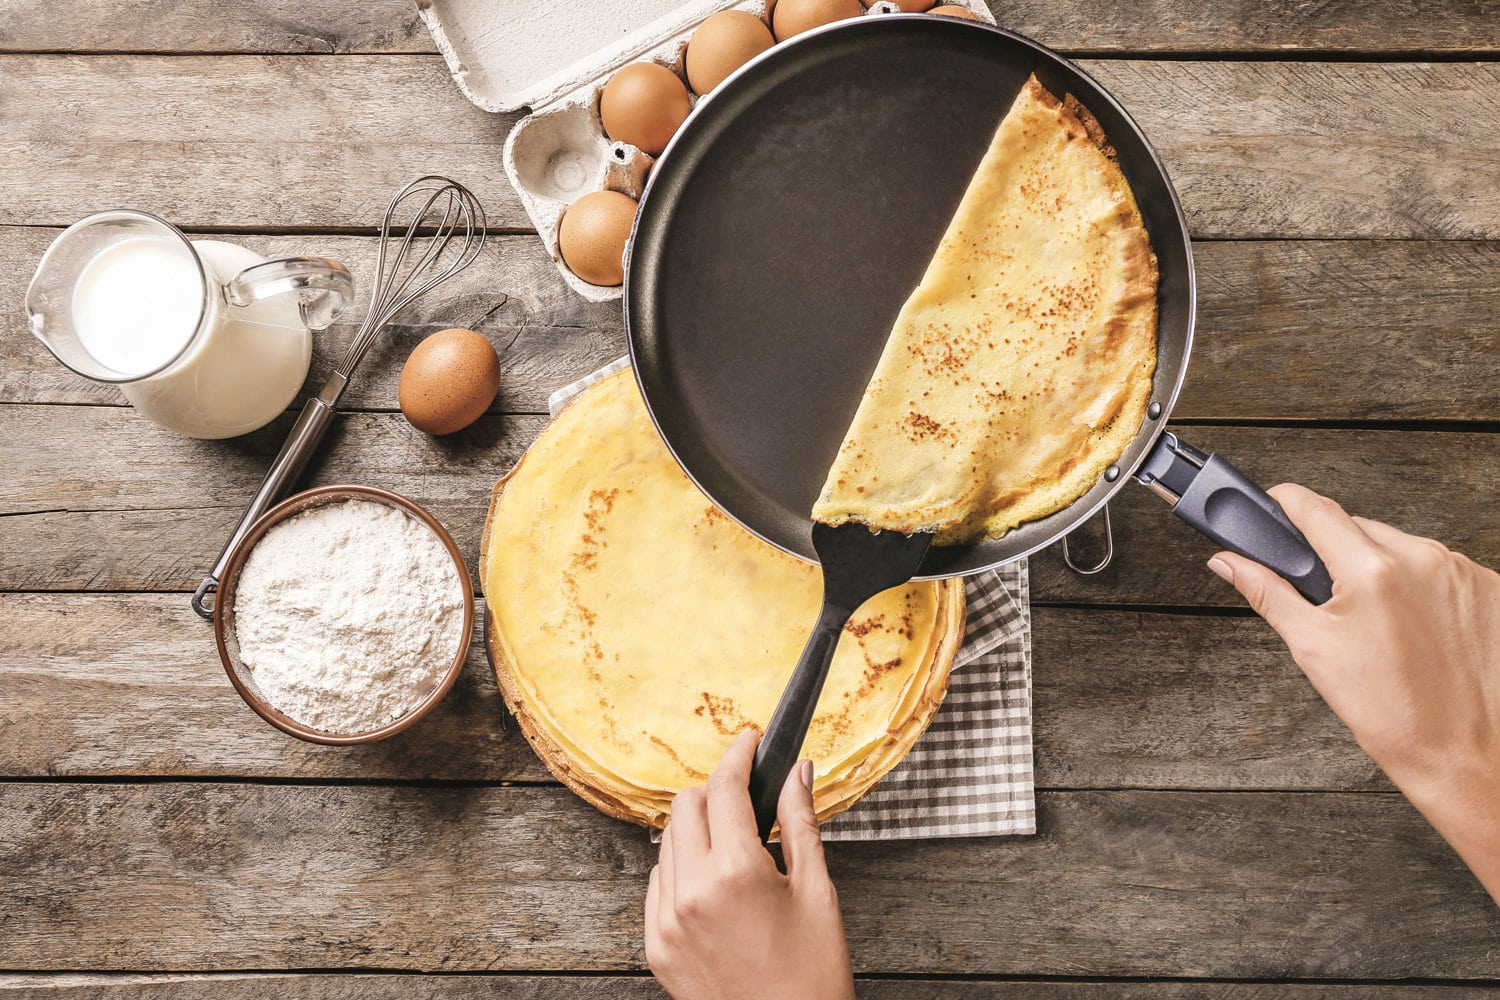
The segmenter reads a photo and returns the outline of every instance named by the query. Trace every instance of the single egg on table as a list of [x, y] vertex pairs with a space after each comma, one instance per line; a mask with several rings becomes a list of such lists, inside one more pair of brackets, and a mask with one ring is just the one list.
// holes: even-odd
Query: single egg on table
[[860, 16], [864, 12], [859, 0], [778, 0], [773, 10], [772, 27], [777, 41], [783, 41], [812, 28], [839, 20]]
[[964, 7], [953, 4], [945, 4], [934, 7], [927, 11], [930, 14], [947, 16], [978, 21], [984, 20], [980, 15]]
[[606, 190], [587, 194], [568, 207], [562, 217], [559, 230], [559, 250], [564, 262], [575, 275], [588, 283], [601, 286], [617, 286], [623, 283], [623, 255], [631, 230], [637, 206], [636, 200], [618, 192]]
[[628, 65], [616, 72], [604, 86], [600, 101], [600, 113], [604, 130], [610, 139], [631, 144], [654, 156], [660, 154], [691, 109], [690, 96], [684, 83], [674, 72], [657, 63], [643, 62]]
[[739, 67], [774, 44], [775, 40], [764, 21], [742, 10], [725, 10], [710, 16], [695, 30], [688, 44], [685, 59], [686, 74], [693, 91], [701, 95], [708, 93]]
[[417, 429], [432, 435], [449, 434], [467, 427], [485, 413], [497, 395], [500, 379], [500, 363], [495, 349], [486, 338], [471, 330], [454, 328], [440, 331], [425, 338], [413, 350], [402, 369], [398, 384], [398, 401], [404, 416]]

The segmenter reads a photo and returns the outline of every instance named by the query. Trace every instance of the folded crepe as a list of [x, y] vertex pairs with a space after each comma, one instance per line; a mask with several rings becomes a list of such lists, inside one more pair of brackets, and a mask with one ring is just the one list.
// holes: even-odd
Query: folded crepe
[[1090, 488], [1139, 430], [1149, 401], [1156, 361], [1158, 267], [1133, 194], [1095, 118], [1070, 96], [1061, 102], [1031, 78], [1002, 120], [921, 282], [905, 302], [812, 513], [830, 525], [852, 520], [905, 533], [935, 531], [938, 544], [963, 544], [1002, 535], [1013, 527], [1066, 507]]
[[[736, 733], [766, 726], [822, 605], [820, 570], [759, 540], [715, 507], [678, 467], [650, 421], [631, 372], [627, 369], [590, 386], [553, 420], [510, 473], [495, 486], [481, 545], [481, 573], [489, 611], [486, 641], [505, 702], [547, 767], [571, 789], [609, 815], [656, 827], [664, 826], [676, 791], [704, 782]], [[814, 805], [822, 818], [849, 807], [904, 756], [931, 720], [945, 692], [964, 621], [961, 582], [913, 582], [878, 595], [858, 610], [843, 633], [801, 754], [815, 762]]]

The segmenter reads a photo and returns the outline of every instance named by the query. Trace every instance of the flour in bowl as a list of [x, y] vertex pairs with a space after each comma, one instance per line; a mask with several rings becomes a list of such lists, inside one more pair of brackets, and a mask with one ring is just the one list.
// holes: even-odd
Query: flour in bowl
[[363, 733], [400, 718], [421, 703], [438, 685], [456, 657], [464, 624], [464, 593], [456, 565], [445, 545], [428, 526], [398, 509], [373, 501], [347, 500], [311, 508], [272, 527], [253, 547], [240, 573], [234, 597], [235, 629], [242, 658], [266, 702], [301, 724], [327, 733]]

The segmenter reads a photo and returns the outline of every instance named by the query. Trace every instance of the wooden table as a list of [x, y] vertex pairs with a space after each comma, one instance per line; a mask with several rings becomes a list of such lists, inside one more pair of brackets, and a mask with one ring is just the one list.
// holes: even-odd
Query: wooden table
[[[501, 171], [501, 144], [515, 116], [485, 114], [462, 99], [414, 12], [403, 0], [0, 3], [0, 449], [0, 988], [49, 997], [658, 996], [643, 970], [640, 909], [653, 851], [640, 831], [602, 817], [555, 783], [503, 715], [493, 679], [478, 653], [439, 712], [398, 739], [354, 751], [310, 746], [273, 732], [239, 703], [188, 600], [287, 431], [291, 415], [244, 439], [202, 443], [160, 433], [108, 391], [66, 373], [26, 332], [19, 302], [38, 257], [62, 226], [103, 207], [134, 206], [267, 253], [326, 253], [370, 275], [373, 227], [390, 192], [419, 172], [448, 172], [476, 188], [498, 233], [479, 264], [405, 320], [366, 364], [311, 479], [392, 487], [429, 505], [473, 555], [490, 486], [539, 430], [548, 392], [624, 351], [618, 306], [584, 304], [556, 277]], [[1201, 565], [1211, 550], [1141, 489], [1115, 503], [1116, 563], [1095, 579], [1070, 575], [1054, 551], [1033, 559], [1038, 837], [831, 846], [829, 851], [866, 997], [1457, 996], [1500, 981], [1500, 911], [1315, 697], [1270, 631]], [[1441, 538], [1489, 565], [1500, 563], [1495, 498], [1500, 418], [1500, 7], [1492, 0], [1267, 3], [1262, 0], [1022, 0], [997, 4], [999, 21], [1074, 55], [1135, 113], [1167, 162], [1188, 211], [1201, 273], [1199, 343], [1175, 422], [1265, 482], [1294, 479], [1344, 499], [1352, 510]], [[394, 373], [416, 339], [441, 326], [474, 326], [501, 347], [505, 377], [495, 412], [452, 440], [415, 434], [395, 411]], [[319, 344], [314, 385], [351, 333], [341, 326]]]

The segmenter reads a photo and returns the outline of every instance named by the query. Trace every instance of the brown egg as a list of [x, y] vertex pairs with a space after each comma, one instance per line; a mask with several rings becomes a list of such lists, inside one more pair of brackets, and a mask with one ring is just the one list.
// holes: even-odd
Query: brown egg
[[570, 270], [584, 281], [601, 286], [617, 286], [623, 283], [623, 253], [630, 234], [637, 205], [635, 200], [619, 192], [599, 191], [584, 196], [573, 203], [563, 214], [559, 231], [559, 252]]
[[744, 11], [726, 10], [715, 14], [703, 21], [693, 34], [687, 47], [685, 60], [687, 77], [693, 91], [701, 95], [709, 92], [735, 70], [756, 55], [771, 47], [775, 41], [770, 30], [762, 20]]
[[655, 63], [645, 62], [629, 65], [616, 72], [606, 84], [601, 95], [600, 109], [603, 126], [609, 138], [636, 146], [652, 156], [661, 153], [690, 110], [690, 98], [686, 87], [677, 75], [665, 67]]
[[848, 18], [859, 16], [864, 11], [859, 0], [777, 0], [772, 17], [772, 25], [777, 41], [784, 41], [802, 32], [821, 25]]
[[931, 8], [927, 13], [979, 21], [984, 21], [980, 15], [962, 6], [951, 4], [945, 4]]
[[893, 0], [902, 12], [915, 13], [925, 12], [933, 6], [934, 0]]
[[500, 383], [500, 363], [495, 349], [485, 337], [471, 330], [454, 328], [440, 331], [423, 339], [411, 353], [402, 369], [398, 384], [398, 400], [404, 416], [417, 429], [432, 435], [450, 434], [470, 425], [486, 411], [495, 398]]

